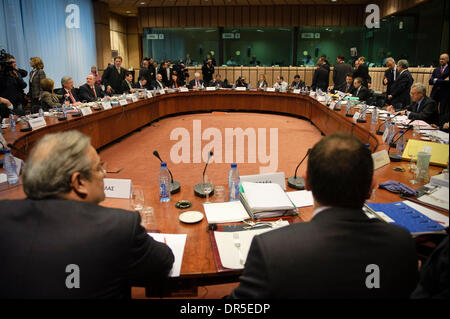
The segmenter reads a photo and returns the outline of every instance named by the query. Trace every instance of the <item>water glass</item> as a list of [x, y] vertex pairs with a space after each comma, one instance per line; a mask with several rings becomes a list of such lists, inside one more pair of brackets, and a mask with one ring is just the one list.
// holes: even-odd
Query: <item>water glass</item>
[[419, 152], [418, 151], [417, 156], [416, 181], [417, 180], [420, 182], [424, 182], [424, 183], [428, 182], [429, 178], [428, 168], [431, 157], [431, 154], [427, 152]]
[[212, 191], [213, 189], [213, 185], [211, 177], [207, 175], [204, 175], [202, 186], [202, 189], [203, 191], [206, 195], [206, 199], [205, 203], [210, 203], [209, 199], [209, 195]]
[[214, 189], [214, 201], [217, 202], [225, 202], [226, 197], [225, 188], [224, 186], [215, 186]]
[[141, 217], [141, 224], [144, 228], [148, 228], [156, 223], [155, 222], [154, 208], [149, 206], [144, 206], [146, 207], [143, 207], [140, 213]]
[[134, 210], [138, 211], [142, 210], [145, 205], [145, 197], [143, 189], [133, 189], [131, 201], [131, 205]]

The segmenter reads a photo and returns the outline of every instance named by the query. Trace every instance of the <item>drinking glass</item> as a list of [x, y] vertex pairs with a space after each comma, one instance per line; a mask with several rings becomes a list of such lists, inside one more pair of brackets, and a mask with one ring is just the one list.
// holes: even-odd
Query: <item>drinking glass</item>
[[145, 205], [145, 197], [143, 189], [133, 189], [131, 201], [132, 208], [137, 211], [138, 211], [142, 210]]
[[431, 156], [431, 154], [426, 152], [418, 152], [417, 155], [417, 161], [416, 176], [416, 180], [420, 182], [427, 183], [429, 179], [429, 174], [428, 169]]
[[213, 184], [212, 179], [210, 176], [206, 175], [204, 175], [204, 177], [202, 185], [202, 189], [203, 191], [206, 195], [206, 199], [205, 203], [210, 203], [209, 198], [209, 194], [212, 192], [213, 188]]
[[417, 148], [415, 147], [411, 147], [411, 145], [408, 145], [408, 155], [410, 158], [409, 170], [412, 174], [412, 179], [408, 182], [414, 185], [418, 183], [419, 182], [415, 179], [416, 175], [416, 169], [417, 167], [415, 163], [417, 155]]
[[214, 189], [214, 201], [217, 202], [225, 202], [225, 187], [223, 186], [215, 186]]
[[143, 207], [140, 213], [141, 217], [141, 224], [144, 228], [148, 228], [155, 223], [154, 207], [146, 206], [144, 207]]

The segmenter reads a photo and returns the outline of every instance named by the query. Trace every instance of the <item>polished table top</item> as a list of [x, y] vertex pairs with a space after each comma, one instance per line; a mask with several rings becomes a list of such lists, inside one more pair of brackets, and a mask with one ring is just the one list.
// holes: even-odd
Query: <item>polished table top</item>
[[[4, 129], [3, 134], [8, 143], [15, 145], [19, 151], [12, 151], [16, 156], [24, 158], [36, 141], [42, 136], [50, 132], [72, 129], [77, 129], [90, 136], [94, 147], [100, 148], [141, 127], [164, 117], [189, 113], [205, 112], [225, 110], [232, 111], [271, 112], [299, 117], [309, 120], [325, 135], [339, 130], [348, 132], [356, 136], [364, 143], [369, 144], [372, 151], [377, 151], [388, 148], [382, 143], [381, 136], [375, 135], [375, 126], [370, 124], [370, 114], [366, 123], [356, 123], [350, 118], [345, 116], [345, 110], [334, 111], [309, 96], [287, 93], [257, 92], [253, 91], [241, 92], [222, 90], [167, 94], [131, 103], [124, 107], [115, 107], [110, 110], [103, 110], [84, 117], [73, 117], [69, 115], [67, 121], [59, 121], [53, 117], [46, 117], [47, 126], [31, 132], [20, 132], [21, 124], [19, 124], [16, 133]], [[189, 210], [203, 211], [202, 203], [204, 199], [195, 198], [192, 188], [196, 181], [186, 181], [179, 194], [173, 195], [170, 203], [160, 203], [157, 195], [152, 186], [139, 185], [144, 188], [148, 204], [155, 209], [157, 224], [151, 227], [165, 233], [179, 233], [188, 234], [183, 260], [180, 278], [223, 278], [229, 274], [218, 273], [213, 259], [206, 218], [198, 224], [184, 224], [178, 221], [179, 210], [174, 207], [175, 202], [182, 199], [190, 200], [194, 204]], [[408, 162], [396, 162], [375, 170], [375, 178], [378, 183], [392, 179], [409, 185], [410, 174], [394, 171], [392, 167], [401, 167], [408, 171]], [[3, 184], [0, 190], [0, 199], [10, 199], [25, 198], [21, 185], [10, 186]], [[383, 190], [377, 190], [376, 202], [391, 202], [401, 200], [399, 196]], [[101, 205], [119, 208], [130, 209], [130, 203], [126, 200], [108, 198]], [[308, 221], [312, 218], [313, 207], [300, 208], [301, 214], [291, 220], [294, 222]], [[443, 169], [438, 167], [430, 167], [430, 175], [437, 174]], [[112, 179], [120, 176], [110, 175]]]

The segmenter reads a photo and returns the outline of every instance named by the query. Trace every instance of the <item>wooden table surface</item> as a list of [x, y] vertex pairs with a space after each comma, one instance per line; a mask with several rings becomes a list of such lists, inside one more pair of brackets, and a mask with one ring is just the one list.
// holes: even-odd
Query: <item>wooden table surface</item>
[[[129, 104], [123, 107], [118, 106], [110, 110], [95, 111], [90, 115], [83, 117], [73, 117], [69, 115], [67, 121], [59, 121], [54, 117], [46, 117], [47, 126], [30, 132], [19, 132], [23, 124], [18, 124], [16, 133], [3, 129], [3, 134], [8, 143], [12, 143], [19, 151], [13, 151], [14, 155], [24, 159], [38, 139], [48, 133], [72, 129], [76, 129], [90, 136], [94, 147], [98, 149], [150, 123], [168, 116], [179, 116], [184, 114], [217, 111], [227, 111], [275, 113], [304, 118], [311, 121], [324, 135], [337, 131], [343, 131], [353, 134], [364, 143], [369, 144], [372, 152], [388, 148], [383, 143], [380, 136], [375, 134], [376, 126], [370, 124], [370, 113], [366, 123], [356, 123], [350, 118], [345, 116], [345, 108], [340, 111], [331, 110], [311, 97], [292, 93], [278, 93], [254, 91], [240, 92], [225, 90], [218, 91], [201, 91], [167, 94]], [[142, 185], [145, 191], [148, 204], [154, 208], [157, 222], [155, 226], [160, 232], [188, 234], [183, 260], [180, 279], [197, 285], [235, 281], [240, 272], [217, 273], [213, 258], [209, 236], [206, 230], [207, 224], [206, 217], [202, 222], [191, 225], [178, 222], [179, 210], [174, 207], [175, 202], [181, 199], [189, 200], [194, 204], [189, 210], [203, 211], [202, 204], [204, 200], [195, 197], [191, 189], [197, 181], [183, 180], [184, 184], [179, 194], [174, 195], [169, 203], [160, 203], [156, 192]], [[375, 178], [378, 183], [392, 179], [411, 186], [408, 181], [412, 176], [408, 171], [408, 162], [396, 162], [375, 170]], [[9, 186], [3, 183], [0, 187], [0, 199], [14, 199], [25, 198], [21, 185]], [[398, 195], [378, 189], [376, 195], [376, 202], [392, 202], [401, 200]], [[129, 209], [129, 201], [119, 199], [107, 199], [101, 204], [110, 207]], [[300, 216], [293, 218], [293, 222], [309, 221], [312, 217], [313, 207], [300, 208]], [[441, 167], [430, 166], [430, 176], [442, 172]], [[405, 173], [393, 171], [394, 166], [407, 169]], [[179, 180], [184, 178], [177, 176]]]

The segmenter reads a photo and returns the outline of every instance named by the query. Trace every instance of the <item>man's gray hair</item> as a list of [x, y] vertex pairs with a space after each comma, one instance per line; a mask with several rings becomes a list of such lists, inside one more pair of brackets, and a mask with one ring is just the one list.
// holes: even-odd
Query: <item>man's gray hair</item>
[[387, 59], [386, 57], [386, 62], [393, 62], [395, 65], [395, 61], [394, 58], [390, 57], [388, 57]]
[[64, 84], [73, 78], [66, 76], [65, 76], [64, 77], [63, 76], [61, 80], [61, 84], [64, 88]]
[[399, 66], [403, 68], [403, 69], [407, 69], [409, 66], [409, 64], [407, 60], [403, 59], [401, 60], [399, 60], [397, 64]]
[[24, 191], [28, 198], [35, 199], [41, 199], [53, 197], [68, 193], [71, 189], [71, 177], [76, 172], [80, 172], [81, 176], [89, 180], [91, 177], [91, 160], [87, 154], [88, 149], [90, 145], [90, 138], [78, 131], [71, 131], [49, 134], [43, 137], [33, 149], [25, 165], [23, 177], [23, 185]]
[[416, 88], [417, 91], [422, 93], [425, 97], [426, 96], [426, 92], [427, 90], [424, 84], [423, 84], [419, 82], [415, 83], [411, 86], [411, 90], [412, 88]]

